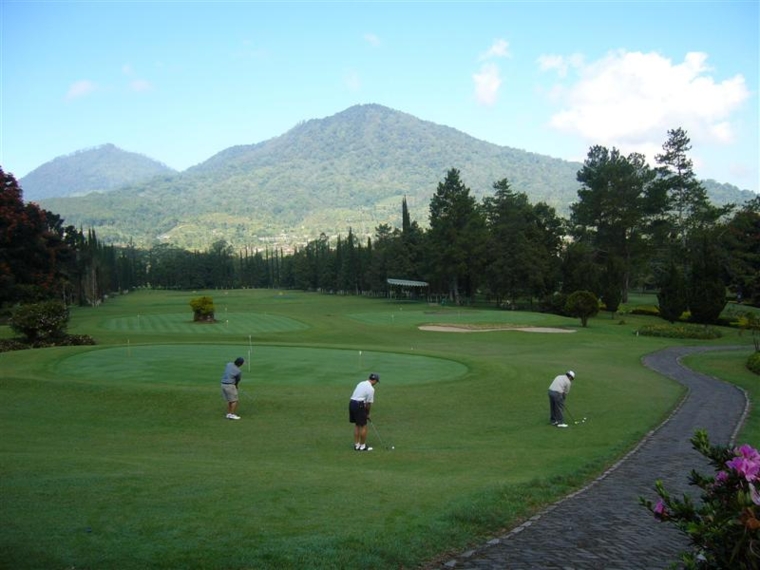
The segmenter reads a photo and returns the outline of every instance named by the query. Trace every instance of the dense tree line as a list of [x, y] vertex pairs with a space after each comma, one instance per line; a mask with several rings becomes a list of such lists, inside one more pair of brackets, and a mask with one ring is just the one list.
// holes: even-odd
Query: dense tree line
[[280, 249], [236, 251], [222, 239], [205, 251], [188, 251], [163, 243], [146, 250], [101, 244], [93, 232], [64, 226], [61, 218], [32, 204], [24, 204], [18, 183], [0, 170], [3, 186], [0, 198], [0, 302], [4, 306], [56, 297], [68, 303], [94, 304], [110, 293], [145, 287], [176, 289], [251, 288], [288, 288], [344, 294], [388, 295], [388, 277], [429, 282], [427, 296], [465, 305], [482, 296], [501, 307], [532, 307], [536, 303], [545, 308], [561, 310], [569, 293], [587, 291], [602, 299], [604, 309], [615, 312], [632, 287], [658, 291], [661, 316], [673, 322], [687, 310], [696, 322], [714, 322], [725, 305], [727, 288], [749, 303], [760, 306], [760, 197], [735, 210], [734, 206], [714, 207], [694, 174], [689, 156], [690, 140], [681, 128], [671, 131], [654, 168], [640, 154], [622, 155], [616, 148], [592, 147], [576, 177], [580, 185], [569, 219], [563, 219], [546, 203], [531, 204], [526, 194], [513, 189], [507, 178], [493, 182], [493, 193], [478, 202], [455, 168], [450, 169], [430, 200], [428, 230], [411, 219], [405, 198], [401, 205], [401, 228], [378, 225], [374, 237], [363, 243], [351, 231], [332, 242], [324, 235], [287, 254]]

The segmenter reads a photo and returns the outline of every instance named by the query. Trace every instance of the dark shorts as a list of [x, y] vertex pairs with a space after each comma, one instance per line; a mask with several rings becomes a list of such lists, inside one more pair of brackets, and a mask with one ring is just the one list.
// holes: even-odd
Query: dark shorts
[[367, 425], [367, 411], [364, 402], [354, 401], [356, 400], [350, 400], [349, 407], [349, 422], [355, 424], [359, 426], [363, 426]]

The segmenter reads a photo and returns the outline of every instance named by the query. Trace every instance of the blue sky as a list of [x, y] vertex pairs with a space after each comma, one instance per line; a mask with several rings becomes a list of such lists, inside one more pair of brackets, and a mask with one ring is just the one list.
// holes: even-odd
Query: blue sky
[[258, 143], [280, 135], [304, 120], [327, 117], [359, 103], [376, 103], [459, 130], [486, 141], [564, 159], [582, 161], [593, 144], [646, 154], [652, 164], [672, 128], [684, 128], [690, 135], [696, 175], [759, 192], [758, 68], [759, 0], [746, 1], [454, 2], [89, 2], [0, 0], [0, 167], [20, 178], [52, 158], [106, 143], [149, 156], [181, 171], [233, 145]]

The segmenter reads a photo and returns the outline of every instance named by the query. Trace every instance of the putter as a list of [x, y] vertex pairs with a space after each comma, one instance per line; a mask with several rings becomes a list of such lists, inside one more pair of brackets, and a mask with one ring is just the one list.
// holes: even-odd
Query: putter
[[370, 418], [369, 421], [370, 425], [371, 424], [376, 436], [380, 442], [381, 446], [386, 449], [392, 450], [396, 448], [393, 446], [386, 445], [381, 436], [374, 423]]

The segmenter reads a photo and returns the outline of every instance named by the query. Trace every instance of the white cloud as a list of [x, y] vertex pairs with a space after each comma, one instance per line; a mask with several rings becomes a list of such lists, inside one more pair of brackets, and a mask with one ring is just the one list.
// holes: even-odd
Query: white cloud
[[580, 54], [573, 54], [569, 56], [555, 55], [544, 55], [539, 57], [538, 61], [540, 70], [543, 71], [555, 70], [560, 77], [565, 78], [570, 68], [577, 68], [583, 66], [584, 57]]
[[[491, 106], [495, 104], [497, 100], [500, 87], [502, 82], [500, 69], [498, 65], [492, 62], [481, 63], [480, 70], [472, 75], [472, 79], [474, 83], [475, 97], [478, 103]], [[506, 58], [511, 57], [509, 50], [509, 45], [507, 41], [502, 39], [497, 39], [492, 44], [489, 49], [478, 57], [478, 60], [482, 62], [496, 58]]]
[[487, 51], [480, 55], [479, 60], [485, 60], [493, 58], [511, 57], [509, 50], [509, 45], [507, 41], [502, 39], [497, 39], [491, 46]]
[[498, 93], [501, 84], [500, 71], [497, 65], [490, 63], [486, 63], [481, 66], [479, 72], [472, 75], [475, 86], [475, 93], [476, 99], [479, 103], [487, 105], [492, 105], [497, 101]]
[[144, 92], [152, 90], [152, 84], [147, 80], [136, 77], [136, 73], [131, 64], [124, 64], [122, 67], [122, 73], [128, 77], [132, 78], [129, 82], [129, 89], [134, 92]]
[[362, 86], [361, 79], [358, 73], [354, 70], [350, 70], [344, 74], [344, 83], [350, 92], [356, 92], [360, 91]]
[[381, 42], [378, 36], [372, 33], [368, 33], [364, 34], [363, 39], [372, 46], [375, 47], [379, 47]]
[[149, 81], [142, 79], [136, 79], [131, 81], [129, 85], [131, 90], [135, 92], [141, 92], [150, 91], [153, 87]]
[[97, 90], [97, 84], [89, 80], [80, 80], [71, 84], [66, 95], [66, 100], [71, 100], [87, 96]]
[[560, 131], [578, 134], [591, 144], [613, 145], [626, 152], [642, 152], [651, 158], [651, 148], [659, 152], [669, 129], [683, 127], [693, 140], [723, 144], [731, 142], [734, 137], [731, 116], [750, 96], [743, 76], [739, 75], [719, 82], [714, 79], [707, 64], [707, 55], [699, 52], [687, 53], [682, 63], [676, 63], [657, 53], [615, 51], [597, 61], [586, 64], [577, 56], [545, 56], [539, 59], [539, 67], [544, 70], [554, 69], [561, 77], [571, 68], [578, 72], [572, 84], [551, 90], [563, 107], [550, 120], [551, 127]]

